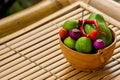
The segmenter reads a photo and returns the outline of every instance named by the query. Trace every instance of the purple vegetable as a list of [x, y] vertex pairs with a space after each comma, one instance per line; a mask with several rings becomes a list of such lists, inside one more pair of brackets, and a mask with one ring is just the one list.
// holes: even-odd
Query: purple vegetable
[[105, 42], [101, 39], [97, 39], [96, 42], [95, 40], [93, 44], [94, 48], [99, 49], [103, 49], [105, 46]]
[[73, 39], [77, 39], [82, 35], [79, 29], [73, 29], [69, 31], [69, 36]]

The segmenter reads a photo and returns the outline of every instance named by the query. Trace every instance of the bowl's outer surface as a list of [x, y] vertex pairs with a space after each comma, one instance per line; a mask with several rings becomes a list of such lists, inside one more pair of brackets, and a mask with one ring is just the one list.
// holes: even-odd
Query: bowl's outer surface
[[96, 70], [104, 66], [106, 62], [110, 59], [113, 53], [116, 43], [116, 37], [115, 33], [111, 30], [111, 31], [113, 35], [113, 43], [107, 47], [103, 49], [97, 51], [99, 52], [95, 53], [88, 54], [84, 53], [81, 53], [73, 50], [64, 45], [64, 44], [61, 40], [59, 37], [60, 46], [62, 50], [62, 52], [66, 58], [73, 66], [74, 67], [83, 71], [91, 71]]

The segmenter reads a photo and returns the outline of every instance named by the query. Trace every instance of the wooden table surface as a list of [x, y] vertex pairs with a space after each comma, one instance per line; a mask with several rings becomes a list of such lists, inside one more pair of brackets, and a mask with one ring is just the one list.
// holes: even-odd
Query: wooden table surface
[[[95, 9], [89, 5], [84, 3], [80, 1], [77, 2], [51, 15], [33, 24], [10, 35], [4, 37], [0, 39], [0, 80], [120, 80], [120, 23], [112, 18]], [[114, 51], [114, 55], [111, 58], [107, 63], [104, 68], [101, 69], [93, 72], [84, 72], [77, 70], [71, 66], [71, 65], [64, 57], [62, 53], [59, 45], [58, 36], [58, 32], [65, 20], [70, 19], [80, 19], [82, 15], [81, 11], [84, 11], [84, 18], [86, 18], [93, 12], [97, 12], [103, 15], [110, 28], [115, 31], [115, 32], [117, 36], [117, 42], [116, 47]]]

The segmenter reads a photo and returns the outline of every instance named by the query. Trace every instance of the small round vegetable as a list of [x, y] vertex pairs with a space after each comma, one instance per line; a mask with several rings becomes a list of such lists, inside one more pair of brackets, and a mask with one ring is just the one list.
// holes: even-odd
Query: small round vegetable
[[92, 40], [91, 42], [90, 38], [84, 37], [80, 37], [76, 42], [75, 47], [78, 52], [89, 53], [92, 51]]
[[72, 49], [75, 49], [75, 45], [76, 41], [70, 37], [68, 35], [68, 37], [64, 39], [64, 44], [68, 47]]
[[60, 28], [59, 35], [61, 39], [65, 39], [68, 35], [68, 34], [67, 30], [62, 28], [61, 30]]
[[90, 35], [90, 39], [94, 41], [98, 38], [98, 34], [96, 30], [92, 30], [94, 31], [91, 31], [89, 37]]
[[101, 39], [96, 39], [93, 44], [94, 48], [99, 49], [103, 49], [105, 46], [105, 42]]
[[72, 20], [68, 20], [64, 22], [63, 27], [63, 28], [67, 30], [71, 30], [75, 28], [78, 28], [79, 26], [78, 22], [76, 20], [70, 19]]
[[69, 35], [71, 38], [76, 40], [77, 39], [82, 35], [79, 29], [73, 29], [69, 31]]

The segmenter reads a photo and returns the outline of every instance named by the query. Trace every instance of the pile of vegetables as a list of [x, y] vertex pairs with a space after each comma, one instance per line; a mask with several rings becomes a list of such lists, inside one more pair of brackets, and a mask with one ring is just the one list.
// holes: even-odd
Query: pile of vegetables
[[79, 52], [86, 53], [91, 53], [100, 49], [102, 49], [108, 46], [112, 43], [112, 35], [111, 31], [108, 27], [102, 15], [101, 15], [97, 13], [93, 13], [87, 18], [89, 19], [83, 20], [84, 19], [80, 20], [73, 20], [73, 19], [65, 21], [62, 27], [59, 32], [59, 35], [64, 44], [68, 47]]

